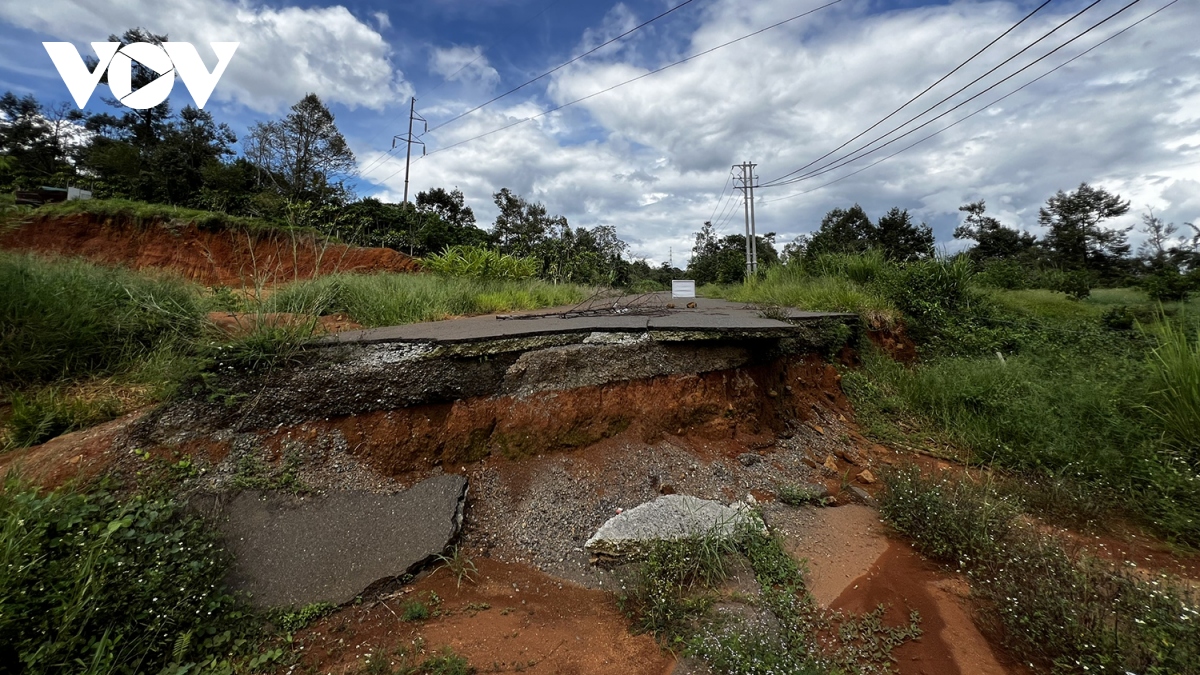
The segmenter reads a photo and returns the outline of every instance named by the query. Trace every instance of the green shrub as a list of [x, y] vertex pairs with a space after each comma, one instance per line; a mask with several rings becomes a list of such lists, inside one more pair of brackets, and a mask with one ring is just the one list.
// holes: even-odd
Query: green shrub
[[250, 631], [240, 602], [223, 590], [226, 559], [200, 521], [169, 501], [136, 497], [122, 502], [108, 492], [84, 494], [62, 490], [43, 494], [10, 480], [0, 495], [0, 643], [25, 673], [156, 673], [170, 662], [198, 661], [239, 651]]
[[937, 259], [913, 261], [890, 267], [882, 282], [885, 293], [902, 313], [913, 323], [912, 327], [927, 333], [934, 333], [944, 328], [954, 316], [967, 308], [976, 297], [971, 288], [973, 273], [970, 260], [964, 255], [949, 259]]
[[985, 488], [963, 481], [933, 481], [922, 477], [916, 468], [888, 472], [884, 474], [886, 489], [880, 497], [880, 515], [893, 527], [912, 538], [921, 552], [936, 560], [962, 566], [998, 554], [1012, 531], [1014, 521], [1019, 513], [1017, 506]]
[[1157, 302], [1174, 302], [1185, 301], [1193, 289], [1193, 281], [1189, 276], [1172, 269], [1167, 269], [1145, 277], [1142, 281], [1141, 285], [1151, 299]]
[[980, 265], [980, 270], [975, 276], [974, 281], [978, 284], [1000, 289], [1015, 290], [1028, 288], [1031, 282], [1029, 274], [1026, 269], [1019, 261], [1008, 259], [986, 261]]
[[199, 330], [201, 314], [197, 293], [190, 284], [175, 278], [145, 275], [118, 268], [105, 268], [75, 259], [48, 260], [30, 255], [0, 252], [0, 327], [0, 382], [17, 386], [117, 372], [129, 368], [171, 340], [191, 340]]
[[453, 277], [466, 277], [484, 279], [525, 279], [537, 275], [541, 268], [541, 261], [532, 257], [520, 257], [502, 253], [494, 249], [483, 246], [454, 245], [446, 248], [440, 253], [428, 255], [423, 261], [429, 270], [441, 275]]

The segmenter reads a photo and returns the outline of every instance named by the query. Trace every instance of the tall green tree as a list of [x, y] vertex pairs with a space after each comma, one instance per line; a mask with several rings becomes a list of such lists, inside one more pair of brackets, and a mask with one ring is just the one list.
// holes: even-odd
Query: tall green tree
[[349, 195], [343, 181], [353, 173], [355, 156], [336, 125], [334, 116], [316, 94], [311, 93], [291, 107], [291, 112], [282, 119], [256, 123], [252, 129], [245, 145], [245, 157], [259, 169], [263, 180], [287, 200], [342, 201]]
[[931, 257], [934, 252], [934, 238], [931, 227], [924, 223], [916, 226], [907, 210], [894, 207], [878, 220], [873, 236], [873, 244], [880, 249], [887, 258], [897, 261], [908, 261]]
[[80, 123], [82, 115], [64, 105], [57, 106], [48, 110], [31, 95], [20, 97], [8, 91], [0, 99], [0, 154], [8, 158], [6, 170], [0, 171], [0, 183], [5, 186], [30, 187], [43, 183], [55, 183], [57, 178], [74, 175], [74, 169], [68, 160], [73, 144], [82, 130]]
[[986, 214], [985, 200], [979, 200], [959, 207], [959, 210], [967, 214], [963, 223], [956, 227], [953, 236], [958, 239], [974, 240], [977, 244], [968, 250], [968, 256], [977, 261], [1003, 260], [1014, 259], [1030, 252], [1038, 243], [1034, 235], [1003, 226], [998, 219]]
[[1130, 252], [1127, 234], [1131, 228], [1110, 228], [1100, 226], [1104, 221], [1124, 215], [1129, 211], [1130, 203], [1119, 196], [1083, 183], [1074, 191], [1067, 193], [1060, 190], [1047, 200], [1046, 206], [1039, 210], [1039, 224], [1049, 229], [1042, 241], [1052, 261], [1062, 269], [1088, 271], [1107, 278], [1115, 275], [1122, 259]]
[[561, 216], [550, 216], [542, 203], [528, 201], [507, 188], [503, 188], [492, 196], [499, 211], [492, 230], [492, 237], [502, 252], [520, 256], [531, 256], [540, 244], [544, 242], [550, 233], [556, 229], [567, 226], [567, 219]]
[[872, 247], [876, 240], [876, 228], [862, 207], [856, 204], [847, 209], [834, 208], [825, 215], [817, 232], [809, 239], [806, 249], [807, 255], [814, 256], [823, 253], [861, 253]]

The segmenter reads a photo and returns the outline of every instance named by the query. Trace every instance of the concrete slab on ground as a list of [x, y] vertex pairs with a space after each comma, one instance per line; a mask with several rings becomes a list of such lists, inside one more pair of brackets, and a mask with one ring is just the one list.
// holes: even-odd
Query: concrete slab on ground
[[467, 479], [455, 474], [432, 477], [405, 491], [388, 495], [363, 492], [335, 492], [320, 496], [303, 498], [285, 493], [244, 491], [227, 503], [210, 505], [210, 512], [234, 561], [229, 580], [232, 588], [249, 593], [252, 603], [259, 607], [299, 606], [320, 602], [345, 604], [374, 584], [411, 572], [443, 551], [461, 528]]
[[[671, 299], [668, 293], [593, 300], [573, 306], [501, 315], [491, 315], [343, 332], [323, 338], [316, 343], [328, 345], [354, 343], [427, 342], [446, 344], [569, 333], [614, 332], [711, 332], [715, 334], [731, 333], [744, 337], [784, 337], [801, 329], [797, 324], [830, 318], [848, 320], [855, 318], [854, 314], [787, 310], [787, 321], [765, 318], [757, 308], [745, 304], [710, 298]], [[692, 302], [697, 306], [688, 309], [688, 302]]]

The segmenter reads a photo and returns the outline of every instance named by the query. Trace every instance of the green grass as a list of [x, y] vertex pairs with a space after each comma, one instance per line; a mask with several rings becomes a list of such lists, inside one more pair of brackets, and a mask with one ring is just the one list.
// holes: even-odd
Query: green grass
[[456, 316], [541, 308], [578, 303], [590, 295], [593, 289], [571, 284], [553, 284], [538, 280], [503, 281], [468, 278], [443, 277], [429, 274], [381, 274], [369, 275], [335, 274], [308, 281], [297, 282], [280, 288], [267, 302], [270, 311], [321, 313], [344, 313], [364, 326], [384, 326], [445, 319]]
[[999, 495], [990, 485], [923, 478], [916, 469], [884, 472], [885, 489], [880, 502], [881, 515], [897, 530], [912, 538], [917, 549], [966, 573], [987, 618], [999, 623], [998, 635], [1015, 655], [1054, 672], [1200, 673], [1200, 597], [1167, 579], [1140, 574], [1092, 559], [1070, 557], [1059, 542], [1019, 524], [1020, 505]]
[[1153, 349], [1150, 361], [1151, 377], [1151, 391], [1148, 407], [1157, 420], [1168, 442], [1188, 460], [1200, 467], [1200, 327], [1193, 332], [1188, 327], [1172, 322], [1155, 324], [1153, 331], [1159, 342]]
[[893, 321], [898, 315], [895, 305], [874, 289], [841, 277], [807, 276], [785, 267], [774, 267], [768, 270], [764, 279], [751, 281], [744, 284], [727, 286], [711, 285], [702, 286], [699, 290], [700, 296], [717, 297], [734, 301], [777, 306], [793, 307], [815, 311], [839, 311], [860, 313], [869, 318], [878, 317], [887, 322]]
[[0, 380], [10, 387], [105, 375], [128, 370], [170, 342], [192, 340], [199, 332], [202, 308], [195, 287], [177, 278], [133, 272], [125, 269], [100, 267], [77, 259], [48, 260], [31, 255], [0, 252], [0, 319]]

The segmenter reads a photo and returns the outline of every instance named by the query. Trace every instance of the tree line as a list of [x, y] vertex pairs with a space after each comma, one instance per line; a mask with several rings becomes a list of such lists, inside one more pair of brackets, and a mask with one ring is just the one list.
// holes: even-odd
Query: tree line
[[[644, 280], [657, 287], [683, 272], [628, 259], [628, 246], [611, 226], [571, 227], [565, 217], [549, 214], [545, 206], [503, 188], [492, 196], [500, 212], [490, 230], [481, 228], [460, 190], [437, 187], [418, 193], [413, 203], [389, 203], [373, 197], [359, 198], [348, 183], [356, 171], [355, 155], [337, 126], [334, 115], [315, 93], [304, 96], [281, 118], [256, 122], [242, 141], [242, 154], [234, 151], [239, 138], [227, 124], [216, 121], [211, 113], [188, 105], [176, 111], [166, 102], [147, 110], [133, 110], [108, 101], [118, 112], [85, 113], [66, 103], [46, 106], [32, 96], [7, 93], [0, 97], [0, 190], [72, 185], [90, 189], [96, 198], [119, 198], [187, 207], [261, 219], [284, 226], [310, 228], [355, 245], [388, 247], [421, 257], [454, 246], [483, 246], [540, 260], [540, 276], [557, 281], [628, 286]], [[110, 41], [162, 43], [168, 37], [136, 27]], [[135, 89], [152, 81], [156, 74], [135, 63], [131, 77]]]
[[[1139, 228], [1146, 238], [1135, 254], [1127, 238], [1134, 226], [1114, 227], [1105, 223], [1129, 213], [1130, 202], [1104, 189], [1084, 183], [1071, 192], [1057, 191], [1039, 210], [1038, 222], [1046, 231], [1041, 238], [1005, 225], [987, 213], [983, 199], [959, 207], [964, 216], [953, 237], [972, 243], [962, 254], [974, 263], [982, 282], [1009, 289], [1038, 287], [1065, 292], [1075, 297], [1086, 297], [1092, 287], [1141, 286], [1156, 300], [1179, 300], [1200, 287], [1200, 225], [1167, 223], [1150, 211], [1142, 215]], [[826, 214], [813, 234], [800, 236], [777, 252], [774, 232], [757, 238], [761, 272], [773, 264], [800, 264], [825, 254], [859, 254], [874, 250], [895, 263], [931, 258], [936, 254], [934, 235], [928, 224], [915, 222], [908, 210], [893, 208], [873, 222], [862, 207], [856, 204], [848, 208], [834, 208]], [[718, 236], [712, 223], [707, 221], [696, 235], [688, 274], [701, 283], [734, 283], [745, 279], [744, 235]]]

